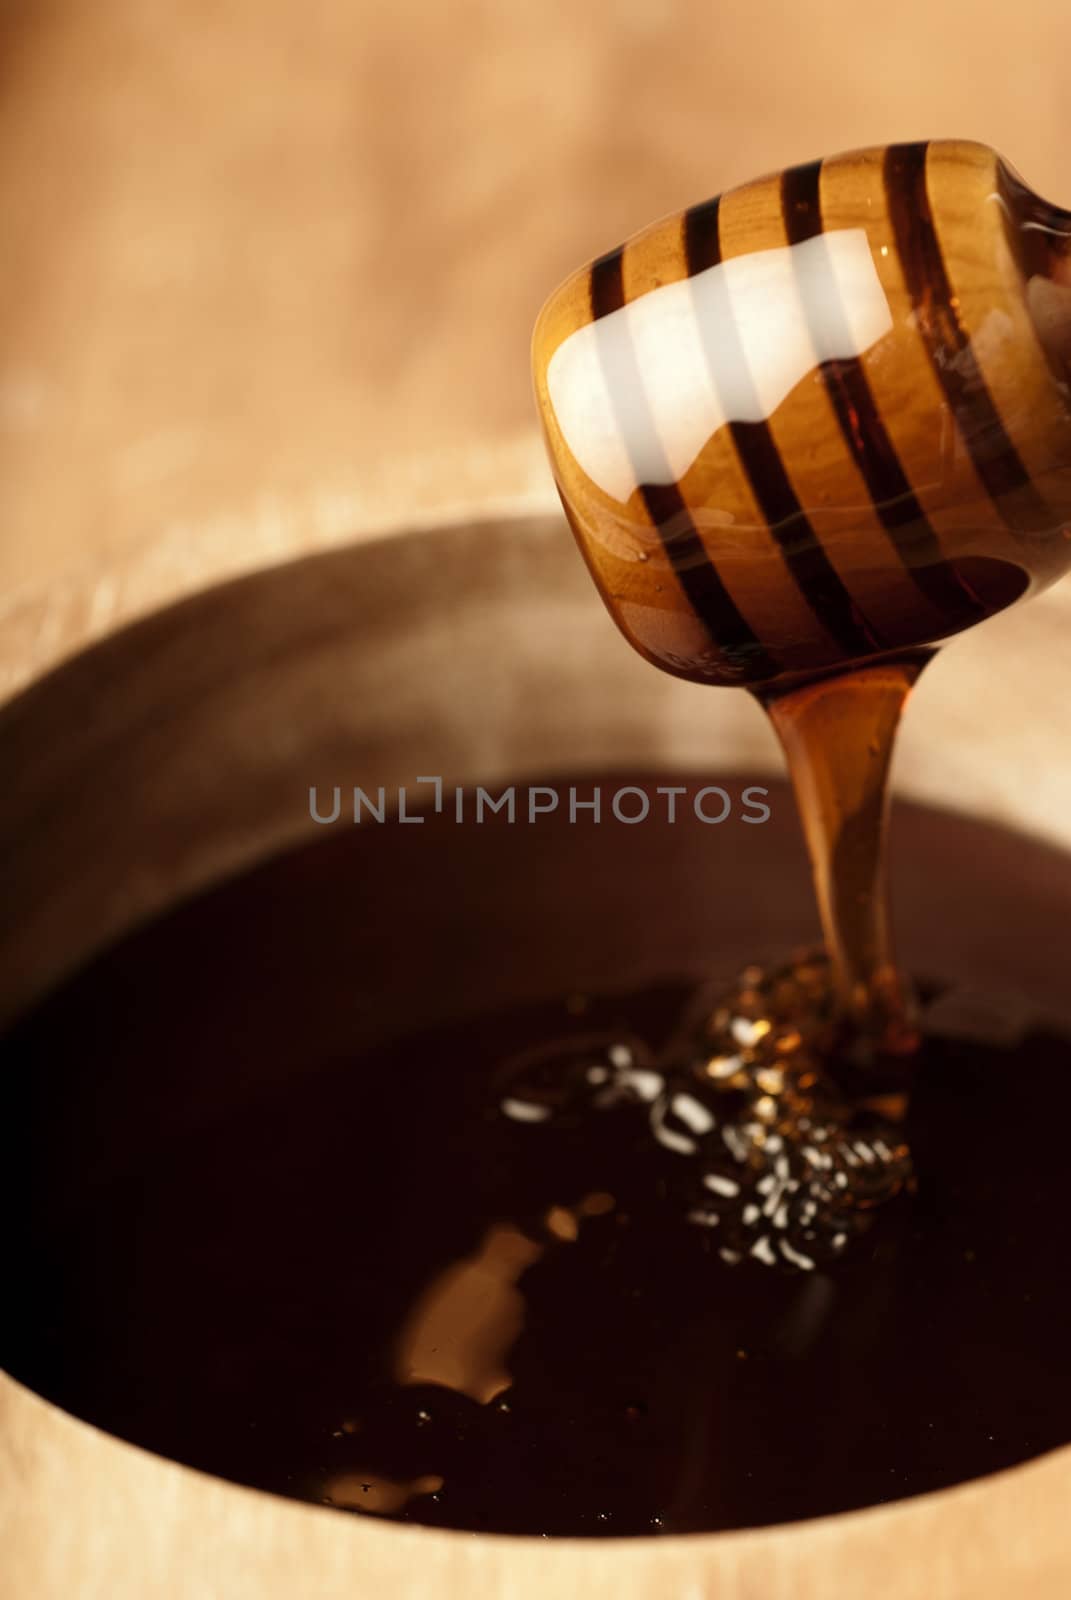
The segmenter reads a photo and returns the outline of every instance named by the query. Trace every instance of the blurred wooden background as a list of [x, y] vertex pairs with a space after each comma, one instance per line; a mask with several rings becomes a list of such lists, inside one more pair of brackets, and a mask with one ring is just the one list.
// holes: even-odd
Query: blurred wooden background
[[1043, 194], [1071, 201], [1067, 100], [1071, 12], [1065, 0], [904, 0], [885, 8], [847, 0], [542, 0], [393, 0], [7, 0], [0, 13], [0, 663], [10, 687], [74, 644], [161, 599], [243, 567], [476, 500], [551, 504], [551, 487], [535, 431], [528, 372], [529, 331], [542, 298], [568, 270], [650, 220], [770, 168], [857, 145], [928, 136], [970, 136], [996, 145]]

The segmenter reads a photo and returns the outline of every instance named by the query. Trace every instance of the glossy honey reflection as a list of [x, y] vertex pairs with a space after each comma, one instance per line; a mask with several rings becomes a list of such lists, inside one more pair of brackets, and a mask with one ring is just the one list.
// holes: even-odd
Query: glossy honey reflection
[[660, 221], [572, 276], [545, 304], [536, 326], [532, 356], [540, 413], [565, 510], [604, 599], [627, 638], [653, 662], [686, 678], [765, 687], [946, 637], [1057, 579], [1071, 564], [1071, 214], [1040, 201], [995, 153], [977, 143], [933, 142], [866, 150], [787, 170]]

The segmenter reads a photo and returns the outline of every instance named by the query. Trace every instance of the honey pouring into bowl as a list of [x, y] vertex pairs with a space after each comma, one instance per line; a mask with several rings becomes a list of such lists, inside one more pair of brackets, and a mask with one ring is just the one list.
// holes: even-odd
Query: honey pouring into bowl
[[[812, 1265], [824, 1232], [838, 1250], [875, 1200], [899, 1191], [910, 1165], [898, 1133], [919, 1038], [914, 999], [892, 951], [886, 869], [890, 768], [895, 736], [909, 693], [941, 642], [1057, 581], [1071, 566], [1071, 215], [1039, 199], [999, 155], [978, 143], [939, 141], [867, 149], [784, 170], [657, 222], [569, 277], [542, 307], [532, 341], [539, 414], [563, 507], [596, 586], [623, 635], [652, 664], [688, 680], [748, 689], [765, 709], [783, 746], [807, 842], [825, 945], [774, 972], [746, 969], [738, 986], [710, 1003], [682, 1047], [683, 1078], [655, 1102], [664, 1141], [676, 1102], [680, 1141], [723, 1121], [730, 1170], [709, 1173], [710, 1186], [761, 1225], [755, 1238], [741, 1229], [721, 1253]], [[785, 1223], [778, 1253], [763, 1228], [770, 1212]], [[801, 1196], [793, 1229], [783, 1191]]]

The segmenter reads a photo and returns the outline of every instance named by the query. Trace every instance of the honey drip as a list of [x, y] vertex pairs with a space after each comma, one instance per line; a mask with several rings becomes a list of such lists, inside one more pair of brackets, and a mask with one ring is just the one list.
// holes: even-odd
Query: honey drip
[[760, 696], [784, 749], [811, 862], [818, 906], [831, 970], [832, 999], [843, 1045], [859, 1054], [906, 1055], [919, 1044], [911, 999], [893, 955], [886, 867], [891, 765], [895, 738], [906, 701], [932, 651], [918, 650], [894, 660], [873, 663], [784, 692]]

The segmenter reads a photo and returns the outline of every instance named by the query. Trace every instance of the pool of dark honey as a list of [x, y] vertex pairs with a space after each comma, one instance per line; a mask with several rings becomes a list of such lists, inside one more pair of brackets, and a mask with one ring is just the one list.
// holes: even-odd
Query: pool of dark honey
[[788, 793], [769, 781], [769, 822], [745, 823], [741, 780], [721, 781], [735, 801], [724, 824], [699, 823], [689, 802], [702, 777], [618, 774], [548, 782], [553, 786], [689, 783], [673, 826], [659, 806], [638, 826], [561, 811], [532, 823], [428, 817], [422, 825], [344, 825], [138, 931], [45, 1001], [2, 1041], [8, 1300], [1, 1354], [10, 1371], [71, 1411], [150, 1449], [247, 1484], [360, 1512], [468, 1529], [556, 1535], [645, 1534], [755, 1525], [831, 1513], [924, 1492], [1006, 1467], [1071, 1440], [1071, 1303], [1066, 1266], [1065, 1131], [1071, 1128], [1071, 1048], [1061, 952], [1071, 911], [1071, 858], [965, 818], [902, 806], [895, 827], [898, 925], [907, 962], [940, 982], [908, 1122], [917, 1180], [834, 1265], [803, 1274], [721, 1262], [709, 1231], [687, 1224], [667, 1196], [666, 1168], [640, 1107], [562, 1127], [521, 1124], [501, 1115], [494, 1073], [518, 1048], [584, 1033], [630, 1034], [657, 1049], [672, 1031], [696, 977], [785, 952], [814, 934], [809, 887]]

